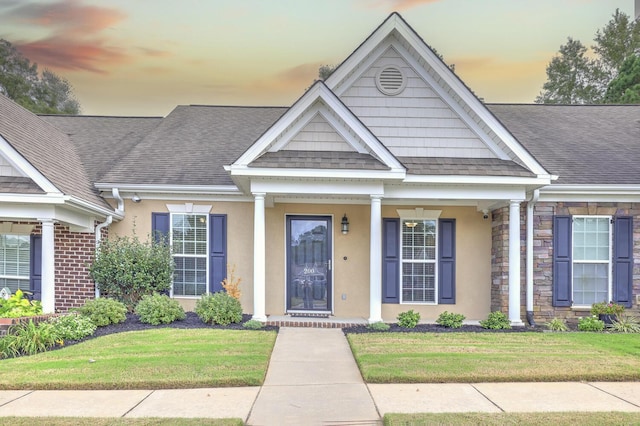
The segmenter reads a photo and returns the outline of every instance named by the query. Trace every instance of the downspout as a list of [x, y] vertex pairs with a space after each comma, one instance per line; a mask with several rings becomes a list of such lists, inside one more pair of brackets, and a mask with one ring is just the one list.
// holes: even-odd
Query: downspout
[[[109, 226], [113, 221], [113, 215], [107, 215], [105, 222], [98, 224], [95, 228], [95, 243], [96, 251], [99, 250], [100, 245], [102, 237], [101, 233], [102, 229]], [[120, 195], [117, 188], [113, 188], [112, 193], [118, 204], [117, 203], [116, 213], [120, 214], [124, 214], [124, 201]], [[97, 285], [95, 287], [95, 297], [98, 298], [100, 297], [100, 291]]]
[[534, 190], [530, 199], [527, 204], [526, 231], [526, 318], [529, 325], [535, 327], [535, 323], [533, 313], [533, 262], [533, 216], [535, 205], [539, 198], [539, 189]]

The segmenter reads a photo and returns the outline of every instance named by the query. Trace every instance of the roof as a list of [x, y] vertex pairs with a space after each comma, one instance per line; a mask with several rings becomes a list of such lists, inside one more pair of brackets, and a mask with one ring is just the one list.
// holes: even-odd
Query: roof
[[235, 160], [289, 108], [282, 107], [195, 106], [194, 106], [178, 106], [156, 126], [117, 164], [101, 178], [104, 183], [195, 185], [234, 185], [224, 167]]
[[595, 105], [487, 104], [489, 109], [510, 131], [523, 146], [530, 152], [552, 173], [559, 176], [555, 184], [565, 184], [620, 185], [640, 183], [640, 105]]
[[68, 136], [52, 125], [12, 101], [4, 95], [0, 95], [0, 135], [25, 159], [62, 193], [69, 195], [103, 208], [109, 206], [93, 187], [86, 173], [76, 149]]
[[249, 167], [280, 168], [305, 168], [328, 169], [345, 169], [368, 170], [389, 170], [390, 168], [369, 154], [339, 151], [335, 152], [327, 151], [306, 151], [285, 150], [276, 152], [267, 152], [250, 164]]
[[128, 155], [139, 142], [155, 127], [162, 121], [162, 117], [120, 117], [86, 116], [48, 115], [40, 115], [42, 119], [52, 124], [68, 135], [75, 146], [87, 173], [92, 182], [97, 182], [123, 158]]
[[440, 158], [399, 157], [399, 160], [408, 168], [407, 173], [414, 175], [459, 175], [482, 176], [503, 176], [526, 177], [535, 177], [534, 173], [512, 161], [490, 158]]
[[33, 180], [27, 177], [0, 176], [0, 193], [32, 194], [43, 194], [44, 192]]

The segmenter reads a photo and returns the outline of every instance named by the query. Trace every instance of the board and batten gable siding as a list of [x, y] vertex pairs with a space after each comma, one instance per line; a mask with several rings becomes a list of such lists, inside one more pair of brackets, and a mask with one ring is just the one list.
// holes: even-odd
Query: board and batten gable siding
[[[354, 113], [386, 146], [395, 156], [487, 158], [497, 158], [494, 154], [484, 143], [416, 72], [400, 55], [394, 48], [390, 47], [385, 52], [348, 90], [340, 98]], [[401, 93], [391, 96], [381, 93], [376, 86], [375, 78], [379, 71], [387, 66], [394, 66], [401, 70], [407, 80], [406, 86]]]
[[316, 114], [309, 123], [302, 128], [291, 140], [286, 146], [281, 149], [285, 150], [314, 151], [340, 151], [353, 152], [354, 150], [321, 114]]

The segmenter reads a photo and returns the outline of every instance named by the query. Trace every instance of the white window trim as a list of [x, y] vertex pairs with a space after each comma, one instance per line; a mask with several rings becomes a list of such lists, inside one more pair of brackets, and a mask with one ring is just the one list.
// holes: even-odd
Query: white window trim
[[[21, 280], [26, 281], [29, 287], [31, 283], [31, 274], [30, 272], [26, 275], [16, 275], [0, 274], [0, 279], [15, 280]], [[4, 232], [0, 234], [0, 235], [7, 236], [27, 237], [29, 244], [29, 251], [31, 251], [31, 247], [30, 234], [22, 232]], [[32, 260], [31, 257], [31, 253], [29, 253], [29, 269], [31, 272], [31, 264]], [[31, 225], [26, 225], [32, 228], [34, 227]], [[20, 265], [18, 264], [18, 270]], [[13, 226], [18, 226], [17, 224]]]
[[[571, 265], [571, 286], [572, 308], [577, 309], [591, 309], [591, 304], [573, 304], [574, 284], [574, 264], [608, 264], [608, 269], [607, 299], [605, 302], [612, 300], [612, 291], [613, 249], [613, 217], [606, 215], [575, 215], [572, 217], [571, 228], [571, 248], [572, 252], [571, 259], [572, 264]], [[584, 218], [607, 219], [609, 222], [609, 255], [607, 261], [582, 260], [578, 261], [575, 260], [574, 249], [574, 227], [575, 219], [582, 219]]]
[[[202, 295], [174, 295], [174, 282], [172, 277], [169, 297], [179, 299], [200, 299], [203, 295], [207, 295], [210, 293], [209, 288], [209, 268], [210, 268], [208, 256], [209, 256], [209, 233], [210, 221], [209, 217], [210, 205], [207, 213], [201, 212], [195, 212], [191, 213], [187, 212], [170, 212], [170, 245], [172, 253], [172, 258], [179, 257], [194, 257], [205, 258], [206, 271], [205, 276], [206, 280], [205, 291]], [[204, 255], [189, 255], [175, 254], [173, 251], [173, 216], [178, 215], [192, 215], [190, 216], [198, 215], [205, 216], [206, 220], [206, 247]]]
[[[400, 240], [399, 244], [400, 252], [400, 275], [399, 279], [400, 289], [400, 304], [409, 305], [431, 305], [433, 306], [438, 305], [439, 296], [438, 292], [439, 256], [438, 238], [439, 232], [439, 223], [437, 219], [439, 218], [441, 211], [437, 211], [418, 209], [413, 210], [396, 210], [399, 212], [408, 212], [417, 213], [419, 210], [426, 213], [419, 215], [422, 217], [409, 217], [400, 215]], [[434, 302], [404, 301], [403, 296], [403, 266], [405, 262], [403, 254], [403, 243], [402, 245], [404, 231], [403, 222], [407, 220], [417, 220], [415, 221], [431, 220], [435, 222], [435, 260], [406, 260], [406, 263], [433, 263], [435, 272], [434, 275]]]

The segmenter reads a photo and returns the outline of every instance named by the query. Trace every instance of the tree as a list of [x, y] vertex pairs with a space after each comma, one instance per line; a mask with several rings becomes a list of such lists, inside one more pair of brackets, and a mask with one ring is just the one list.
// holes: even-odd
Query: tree
[[7, 40], [0, 39], [0, 92], [27, 109], [35, 113], [62, 114], [79, 114], [80, 106], [74, 96], [70, 83], [64, 78], [47, 69], [43, 71], [41, 77], [38, 73], [37, 65], [26, 58]]
[[575, 40], [569, 37], [567, 43], [560, 47], [559, 55], [552, 59], [546, 70], [548, 79], [543, 86], [543, 90], [536, 99], [535, 103], [566, 104], [574, 104], [595, 103], [602, 97], [601, 90], [597, 83], [599, 72], [592, 61], [585, 56], [587, 49], [579, 40]]
[[594, 40], [596, 44], [591, 47], [595, 55], [593, 59], [588, 59], [587, 49], [579, 40], [575, 40], [569, 37], [567, 43], [561, 46], [559, 52], [551, 61], [547, 67], [547, 80], [535, 102], [540, 103], [575, 103], [582, 104], [607, 102], [606, 94], [610, 83], [616, 78], [625, 60], [631, 56], [640, 53], [640, 21], [635, 21], [617, 9], [606, 26], [597, 31]]
[[640, 55], [632, 55], [626, 59], [620, 68], [617, 76], [609, 83], [604, 100], [607, 103], [634, 104], [640, 104]]

